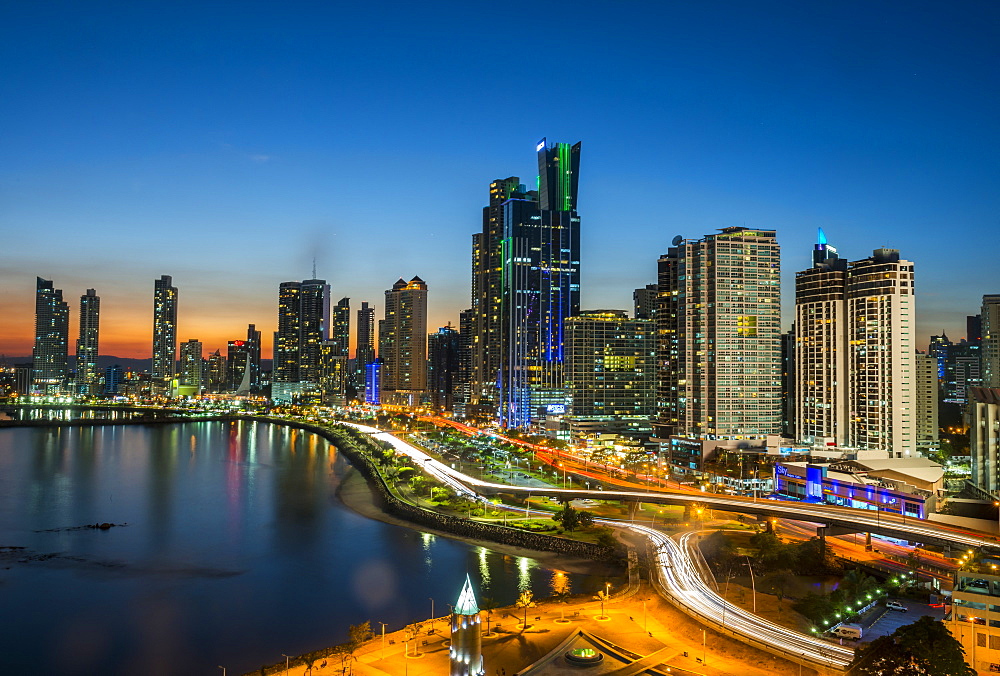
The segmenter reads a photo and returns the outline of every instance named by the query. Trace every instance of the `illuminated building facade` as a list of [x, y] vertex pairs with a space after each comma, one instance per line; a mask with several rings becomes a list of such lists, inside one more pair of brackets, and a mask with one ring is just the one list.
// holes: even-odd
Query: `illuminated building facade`
[[900, 259], [898, 249], [876, 249], [870, 258], [848, 263], [838, 258], [820, 231], [812, 268], [796, 275], [796, 352], [795, 356], [796, 430], [799, 441], [806, 444], [835, 445], [870, 451], [883, 451], [896, 458], [916, 453], [915, 299], [913, 263]]
[[416, 275], [409, 282], [399, 279], [385, 294], [384, 318], [379, 326], [379, 357], [382, 363], [381, 375], [382, 403], [406, 406], [417, 406], [427, 389], [427, 284]]
[[60, 391], [67, 374], [69, 319], [69, 308], [67, 303], [63, 301], [62, 290], [54, 288], [52, 281], [37, 277], [36, 282], [35, 327], [35, 338], [33, 352], [32, 391], [39, 394], [54, 394]]
[[968, 409], [972, 482], [981, 489], [997, 496], [1000, 491], [1000, 388], [972, 387], [969, 391], [969, 404]]
[[195, 339], [190, 339], [180, 345], [180, 386], [194, 388], [194, 395], [200, 394], [204, 389], [203, 375], [204, 371], [203, 350], [203, 344]]
[[84, 395], [95, 395], [100, 393], [100, 377], [97, 363], [99, 348], [100, 300], [94, 289], [87, 289], [86, 293], [80, 297], [80, 315], [79, 336], [76, 343], [76, 388], [78, 393]]
[[365, 403], [371, 405], [381, 405], [381, 370], [382, 366], [380, 358], [377, 358], [366, 365], [365, 392]]
[[673, 246], [659, 259], [658, 272], [659, 304], [656, 321], [658, 336], [658, 374], [656, 436], [662, 443], [674, 435], [690, 439], [757, 439], [780, 433], [782, 422], [780, 300], [780, 251], [773, 231], [730, 226], [696, 241], [675, 237]]
[[982, 300], [981, 317], [981, 337], [982, 343], [981, 352], [983, 385], [994, 388], [1000, 387], [1000, 295], [984, 295]]
[[172, 285], [172, 276], [162, 275], [154, 284], [153, 352], [151, 374], [153, 378], [168, 382], [173, 379], [177, 354], [177, 311], [178, 289]]
[[336, 352], [336, 356], [349, 357], [350, 347], [350, 299], [346, 297], [340, 300], [333, 309], [333, 320], [330, 340], [334, 343], [333, 348]]
[[840, 257], [821, 229], [813, 253], [813, 267], [796, 273], [795, 288], [795, 367], [794, 376], [795, 406], [794, 421], [797, 438], [809, 443], [843, 446], [847, 437], [848, 399], [847, 355], [846, 286], [848, 262]]
[[273, 383], [319, 383], [321, 372], [321, 345], [326, 340], [330, 322], [330, 288], [325, 280], [313, 279], [300, 282], [284, 282], [279, 285], [278, 326], [274, 340], [274, 356]]
[[450, 622], [451, 635], [450, 658], [450, 676], [481, 676], [485, 675], [481, 645], [481, 625], [478, 605], [472, 588], [471, 581], [467, 575], [464, 586], [454, 607]]
[[257, 331], [254, 324], [249, 324], [246, 339], [229, 341], [227, 346], [226, 375], [226, 390], [239, 395], [246, 395], [259, 392], [261, 379], [260, 366], [260, 352], [261, 332]]
[[567, 419], [571, 430], [578, 426], [590, 433], [606, 433], [648, 438], [652, 431], [650, 420], [655, 413], [655, 388], [656, 352], [653, 321], [646, 319], [630, 319], [624, 310], [598, 310], [583, 312], [566, 320], [566, 351], [565, 372], [570, 401]]
[[331, 340], [322, 342], [321, 349], [321, 366], [320, 389], [323, 403], [334, 405], [344, 405], [346, 401], [346, 392], [348, 377], [348, 356], [342, 353], [343, 345], [341, 341]]
[[210, 393], [217, 394], [224, 392], [226, 387], [226, 378], [227, 372], [226, 357], [221, 354], [221, 351], [217, 349], [214, 353], [210, 354], [206, 360], [204, 366], [204, 380], [205, 390]]
[[1000, 562], [995, 559], [984, 559], [976, 562], [971, 562], [955, 573], [955, 581], [953, 587], [951, 613], [943, 620], [953, 637], [961, 643], [967, 663], [974, 668], [976, 674], [1000, 673], [1000, 577], [997, 567]]
[[472, 352], [472, 347], [474, 343], [474, 325], [475, 319], [473, 309], [468, 309], [460, 312], [459, 327], [458, 370], [457, 379], [454, 385], [455, 390], [453, 410], [460, 418], [469, 415], [469, 404], [471, 397], [473, 365]]
[[355, 365], [356, 376], [355, 381], [358, 388], [363, 390], [366, 379], [366, 367], [375, 360], [375, 340], [376, 336], [375, 323], [375, 310], [366, 302], [362, 302], [357, 314]]
[[460, 369], [460, 333], [449, 325], [428, 335], [427, 382], [432, 404], [435, 409], [442, 411], [452, 411], [454, 407], [455, 391]]
[[633, 293], [634, 317], [637, 319], [654, 319], [658, 302], [658, 288], [656, 284], [649, 284], [642, 288], [635, 289]]
[[580, 295], [580, 219], [576, 212], [581, 144], [548, 143], [543, 139], [538, 145], [539, 188], [537, 202], [525, 197], [511, 197], [502, 203], [501, 281], [500, 368], [498, 377], [500, 425], [507, 428], [529, 428], [543, 422], [548, 408], [565, 404], [564, 360], [565, 320], [579, 313]]
[[939, 450], [939, 383], [937, 377], [937, 359], [932, 355], [919, 353], [914, 356], [914, 375], [915, 391], [914, 396], [915, 428], [915, 438], [916, 450], [922, 454], [935, 453]]

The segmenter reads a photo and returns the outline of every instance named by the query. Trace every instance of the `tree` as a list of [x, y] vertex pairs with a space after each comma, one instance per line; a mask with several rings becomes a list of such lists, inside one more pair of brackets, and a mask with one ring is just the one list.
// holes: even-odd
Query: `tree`
[[527, 609], [536, 605], [533, 600], [533, 593], [529, 590], [523, 590], [515, 603], [516, 608], [524, 608], [524, 617], [523, 626], [527, 628]]
[[928, 616], [923, 616], [914, 623], [899, 628], [892, 635], [881, 637], [857, 650], [849, 672], [853, 676], [975, 676], [976, 671], [967, 664], [962, 646], [950, 633], [943, 623]]
[[608, 600], [610, 596], [608, 592], [604, 590], [600, 590], [594, 597], [595, 600], [599, 600], [601, 603], [601, 619], [606, 618], [604, 611], [604, 603]]
[[594, 525], [594, 516], [591, 512], [583, 510], [579, 510], [577, 513], [579, 526], [583, 528], [588, 528]]
[[348, 632], [349, 639], [345, 646], [347, 654], [350, 658], [354, 658], [354, 654], [359, 647], [365, 642], [374, 638], [374, 633], [371, 629], [369, 620], [362, 623], [357, 625], [350, 625]]
[[598, 533], [595, 539], [596, 544], [613, 549], [618, 548], [618, 541], [615, 537], [611, 528], [609, 527], [602, 527]]
[[560, 523], [566, 531], [573, 532], [580, 523], [580, 519], [579, 512], [570, 505], [566, 504], [563, 509], [553, 515], [553, 520]]
[[487, 624], [486, 635], [490, 635], [490, 625], [492, 612], [498, 607], [497, 601], [490, 597], [484, 597], [481, 599], [480, 606], [481, 610], [485, 611], [487, 615]]

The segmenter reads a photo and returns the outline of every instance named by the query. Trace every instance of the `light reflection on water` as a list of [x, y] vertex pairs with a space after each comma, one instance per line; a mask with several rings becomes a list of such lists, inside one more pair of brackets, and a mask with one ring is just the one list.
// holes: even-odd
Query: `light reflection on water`
[[[167, 426], [0, 429], [0, 546], [23, 546], [26, 552], [0, 562], [0, 587], [5, 615], [19, 620], [0, 634], [0, 655], [8, 673], [137, 674], [152, 662], [164, 667], [161, 673], [208, 673], [218, 663], [239, 674], [279, 660], [281, 653], [301, 653], [345, 640], [347, 624], [387, 622], [389, 631], [428, 615], [428, 596], [442, 606], [455, 601], [468, 572], [480, 598], [488, 596], [505, 606], [527, 587], [543, 598], [554, 585], [552, 571], [531, 560], [365, 518], [344, 507], [335, 494], [349, 468], [324, 439], [266, 423], [201, 423]], [[105, 521], [130, 525], [107, 531], [78, 530], [39, 532]], [[602, 585], [600, 579], [566, 575], [575, 592], [586, 593]], [[39, 612], [39, 601], [59, 612]]]

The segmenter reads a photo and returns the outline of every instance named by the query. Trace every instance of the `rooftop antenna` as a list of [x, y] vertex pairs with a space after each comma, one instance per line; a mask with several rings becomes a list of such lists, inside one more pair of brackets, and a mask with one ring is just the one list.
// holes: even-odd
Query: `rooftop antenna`
[[312, 278], [314, 279], [318, 278], [316, 276], [316, 259], [314, 255], [313, 259], [312, 272]]

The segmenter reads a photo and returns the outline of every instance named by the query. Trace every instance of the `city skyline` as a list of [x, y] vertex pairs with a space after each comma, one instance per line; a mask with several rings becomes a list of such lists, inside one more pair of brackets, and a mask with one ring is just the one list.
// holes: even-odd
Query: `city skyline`
[[[0, 274], [0, 354], [24, 358], [32, 353], [34, 277], [49, 279], [71, 299], [94, 287], [101, 295], [101, 354], [149, 359], [152, 280], [168, 274], [179, 289], [177, 343], [198, 339], [212, 352], [257, 324], [269, 357], [279, 282], [308, 277], [314, 258], [333, 295], [382, 309], [379, 294], [393, 278], [420, 276], [430, 287], [428, 327], [455, 325], [469, 304], [469, 237], [480, 225], [484, 185], [501, 176], [534, 176], [529, 153], [540, 138], [584, 141], [581, 309], [628, 309], [633, 291], [656, 280], [656, 261], [677, 234], [691, 239], [735, 224], [776, 231], [782, 250], [782, 325], [791, 323], [795, 271], [807, 268], [817, 227], [823, 227], [848, 259], [860, 259], [879, 246], [895, 248], [917, 264], [917, 348], [925, 348], [931, 334], [964, 335], [964, 316], [976, 313], [983, 295], [1000, 292], [1000, 276], [985, 245], [996, 226], [1000, 100], [992, 70], [999, 49], [986, 29], [1000, 10], [984, 2], [952, 7], [819, 8], [780, 4], [769, 12], [725, 2], [713, 7], [639, 6], [610, 15], [597, 6], [577, 5], [569, 17], [555, 5], [538, 9], [530, 22], [502, 22], [485, 10], [446, 3], [430, 8], [319, 10], [298, 6], [233, 15], [219, 8], [174, 7], [85, 12], [66, 3], [58, 20], [31, 6], [8, 8], [3, 52], [9, 65], [0, 111], [6, 130], [0, 149], [8, 160], [0, 173], [0, 214], [7, 256]], [[495, 97], [498, 54], [531, 54], [545, 25], [563, 27], [547, 37], [546, 55], [563, 76], [567, 103], [557, 95], [528, 110], [516, 97]], [[71, 309], [70, 334], [76, 336], [79, 316]], [[435, 210], [413, 208], [433, 195]], [[379, 59], [350, 58], [377, 49]]]

